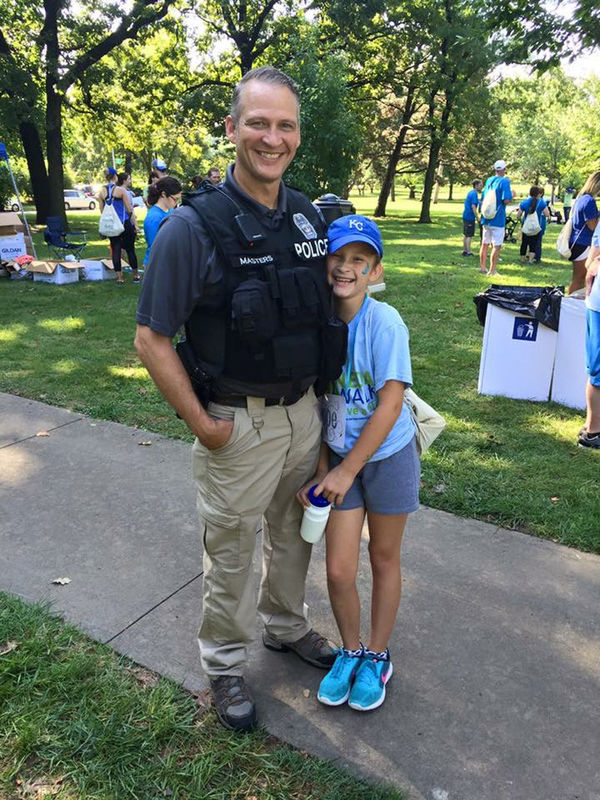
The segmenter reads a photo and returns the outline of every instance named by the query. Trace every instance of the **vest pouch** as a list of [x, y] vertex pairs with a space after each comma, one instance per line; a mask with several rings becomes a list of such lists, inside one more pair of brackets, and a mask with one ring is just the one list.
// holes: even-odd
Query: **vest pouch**
[[319, 333], [315, 332], [299, 332], [279, 335], [272, 340], [273, 348], [274, 364], [279, 378], [297, 379], [306, 378], [318, 375], [320, 355]]
[[233, 292], [231, 304], [232, 326], [238, 335], [244, 347], [252, 351], [259, 350], [269, 341], [273, 338], [278, 328], [278, 312], [276, 304], [272, 297], [269, 284], [258, 279], [249, 279], [241, 283]]
[[336, 317], [330, 317], [326, 324], [321, 330], [321, 356], [319, 372], [319, 377], [315, 385], [315, 393], [320, 396], [327, 391], [330, 383], [336, 381], [340, 376], [347, 357], [348, 335], [348, 327], [344, 322]]
[[317, 284], [315, 272], [305, 267], [301, 267], [294, 270], [294, 276], [300, 300], [301, 310], [304, 326], [314, 328], [324, 324], [327, 318], [327, 298], [320, 295], [320, 288]]
[[300, 294], [296, 283], [295, 274], [296, 270], [288, 269], [282, 269], [277, 271], [277, 280], [278, 278], [281, 312], [281, 320], [284, 328], [288, 330], [292, 331], [305, 327], [301, 304]]

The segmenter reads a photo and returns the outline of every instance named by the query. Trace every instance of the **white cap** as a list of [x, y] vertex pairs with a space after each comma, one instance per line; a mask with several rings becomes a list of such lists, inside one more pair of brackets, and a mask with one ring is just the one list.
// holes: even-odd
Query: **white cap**
[[152, 167], [158, 170], [163, 171], [167, 170], [167, 166], [165, 162], [161, 159], [156, 158], [152, 162]]
[[505, 170], [507, 165], [505, 161], [501, 159], [497, 160], [494, 164], [494, 169], [497, 170]]

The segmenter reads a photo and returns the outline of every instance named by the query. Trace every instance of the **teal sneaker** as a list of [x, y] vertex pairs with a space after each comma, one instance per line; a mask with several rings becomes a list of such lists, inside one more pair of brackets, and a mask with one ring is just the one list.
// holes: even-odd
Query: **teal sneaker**
[[377, 708], [384, 702], [386, 694], [386, 685], [393, 675], [393, 666], [390, 659], [380, 659], [366, 656], [362, 659], [349, 696], [348, 703], [351, 708], [360, 711], [369, 711]]
[[321, 681], [317, 695], [317, 699], [323, 704], [331, 706], [337, 706], [346, 702], [350, 694], [353, 680], [362, 660], [360, 655], [352, 656], [347, 654], [341, 647], [337, 652], [337, 656], [333, 666], [325, 677]]

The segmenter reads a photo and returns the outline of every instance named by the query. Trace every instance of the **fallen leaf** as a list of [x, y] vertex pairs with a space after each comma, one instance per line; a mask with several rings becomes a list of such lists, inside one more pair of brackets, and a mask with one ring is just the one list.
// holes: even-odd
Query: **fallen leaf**
[[559, 498], [558, 496], [553, 496], [551, 497], [550, 498], [551, 502], [556, 502], [560, 499]]
[[42, 798], [55, 796], [61, 792], [63, 779], [63, 776], [55, 779], [41, 778], [28, 782], [22, 783], [21, 793], [23, 797], [32, 800], [42, 800]]
[[310, 696], [310, 690], [308, 689], [304, 689], [303, 692], [304, 697], [307, 698]]
[[196, 701], [196, 706], [203, 710], [210, 708], [212, 701], [212, 695], [210, 690], [206, 689], [196, 693], [195, 695]]
[[461, 302], [455, 302], [454, 307], [457, 308], [462, 307], [463, 305], [463, 303]]
[[14, 641], [8, 641], [0, 645], [0, 656], [6, 655], [13, 650], [17, 648], [18, 643]]
[[439, 494], [444, 493], [447, 487], [445, 483], [439, 483], [432, 488], [432, 491], [437, 494]]
[[138, 390], [138, 394], [142, 395], [146, 395], [148, 393], [148, 389], [143, 388], [139, 388]]
[[126, 671], [130, 673], [144, 688], [152, 688], [158, 684], [159, 677], [154, 673], [141, 667], [137, 667], [133, 668], [126, 668]]
[[36, 437], [49, 437], [50, 435], [48, 431], [43, 430], [36, 433]]
[[150, 446], [152, 445], [152, 441], [150, 440], [145, 440], [147, 441], [142, 441], [138, 442], [138, 445], [143, 446]]
[[71, 579], [67, 577], [60, 577], [55, 579], [51, 581], [53, 584], [64, 585], [71, 583]]
[[95, 423], [90, 423], [90, 427], [95, 427], [98, 425]]

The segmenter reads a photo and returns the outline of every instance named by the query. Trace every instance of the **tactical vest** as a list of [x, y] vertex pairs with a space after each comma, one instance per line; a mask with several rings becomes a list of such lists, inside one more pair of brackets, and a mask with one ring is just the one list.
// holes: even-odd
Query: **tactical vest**
[[[203, 369], [214, 377], [220, 375], [251, 384], [301, 383], [329, 372], [341, 371], [345, 356], [339, 342], [335, 348], [334, 365], [324, 363], [325, 350], [331, 363], [331, 347], [327, 342], [327, 331], [332, 322], [331, 293], [326, 280], [327, 241], [322, 232], [323, 224], [315, 208], [302, 194], [288, 188], [288, 208], [279, 230], [271, 230], [262, 225], [249, 206], [237, 197], [224, 196], [225, 191], [207, 187], [183, 199], [199, 214], [216, 247], [223, 278], [217, 285], [208, 286], [202, 300], [196, 307], [186, 324], [186, 334]], [[341, 323], [335, 319], [335, 327], [339, 328]]]

